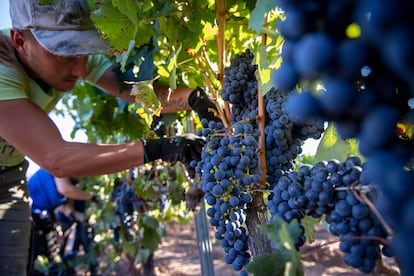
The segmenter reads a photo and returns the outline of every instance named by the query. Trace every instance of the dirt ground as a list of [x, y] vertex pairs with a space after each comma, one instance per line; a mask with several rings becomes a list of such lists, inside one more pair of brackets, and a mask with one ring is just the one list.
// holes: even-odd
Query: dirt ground
[[[191, 276], [202, 275], [197, 243], [195, 228], [193, 224], [183, 225], [176, 222], [171, 222], [166, 225], [167, 229], [167, 237], [163, 239], [161, 246], [155, 253], [154, 258], [155, 270], [156, 276]], [[302, 247], [302, 261], [306, 276], [356, 276], [360, 275], [377, 276], [388, 276], [399, 275], [398, 268], [395, 263], [393, 258], [384, 258], [383, 261], [384, 266], [380, 273], [363, 274], [343, 263], [342, 254], [338, 249], [338, 243], [335, 237], [327, 233], [323, 227], [318, 225], [315, 234], [315, 242]], [[215, 276], [235, 276], [240, 274], [232, 270], [230, 265], [225, 264], [224, 259], [224, 253], [219, 243], [212, 243], [212, 252], [214, 263]], [[143, 275], [140, 273], [127, 273], [119, 271], [118, 275]]]

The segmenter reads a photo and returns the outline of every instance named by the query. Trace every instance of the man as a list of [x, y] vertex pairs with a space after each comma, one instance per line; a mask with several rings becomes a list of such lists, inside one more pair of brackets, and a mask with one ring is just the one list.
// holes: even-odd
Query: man
[[[110, 62], [101, 54], [107, 52], [108, 44], [100, 40], [100, 36], [90, 19], [90, 13], [86, 0], [55, 0], [52, 5], [39, 5], [39, 0], [10, 0], [10, 10], [12, 25], [9, 35], [0, 35], [0, 235], [0, 275], [26, 275], [30, 230], [30, 214], [25, 176], [27, 165], [25, 155], [56, 177], [87, 176], [107, 174], [135, 167], [157, 159], [173, 162], [180, 161], [187, 165], [193, 159], [199, 160], [203, 142], [193, 137], [181, 137], [174, 139], [140, 140], [122, 144], [108, 144], [104, 145], [69, 142], [62, 139], [57, 127], [47, 115], [65, 91], [70, 91], [78, 80], [82, 79], [109, 93], [131, 102], [135, 101], [128, 91], [119, 92], [116, 76], [112, 70]], [[163, 102], [165, 112], [192, 108], [197, 111], [204, 110], [210, 103], [199, 90], [184, 88], [173, 91], [174, 102], [190, 103], [179, 107]], [[166, 87], [155, 87], [157, 94], [167, 93]]]

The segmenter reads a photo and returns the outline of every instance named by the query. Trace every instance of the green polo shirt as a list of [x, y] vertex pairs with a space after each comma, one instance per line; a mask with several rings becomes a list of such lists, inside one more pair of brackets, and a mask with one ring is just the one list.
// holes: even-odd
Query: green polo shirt
[[[22, 67], [13, 65], [7, 62], [3, 62], [0, 55], [0, 100], [30, 99], [46, 112], [50, 112], [62, 96], [64, 95], [65, 91], [59, 91], [55, 89], [51, 89], [45, 93], [34, 80], [29, 77]], [[83, 80], [92, 84], [96, 83], [99, 79], [112, 65], [109, 59], [103, 55], [90, 55], [86, 67], [87, 77]], [[18, 164], [24, 160], [24, 155], [18, 151], [0, 136], [0, 166], [10, 166]], [[24, 135], [24, 130], [22, 130], [22, 135]]]

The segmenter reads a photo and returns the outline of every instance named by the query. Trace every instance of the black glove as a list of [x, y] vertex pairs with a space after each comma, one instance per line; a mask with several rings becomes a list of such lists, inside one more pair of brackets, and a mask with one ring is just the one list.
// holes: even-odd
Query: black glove
[[212, 99], [208, 96], [204, 90], [199, 87], [196, 88], [196, 89], [191, 92], [188, 98], [188, 103], [193, 110], [197, 112], [200, 118], [204, 118], [208, 120], [209, 121], [220, 121], [220, 118], [215, 116], [217, 114], [218, 117], [218, 113], [217, 108]]
[[150, 140], [143, 140], [145, 153], [145, 162], [153, 161], [159, 159], [172, 163], [179, 161], [183, 163], [186, 167], [191, 177], [194, 177], [195, 174], [194, 169], [190, 165], [191, 160], [200, 161], [201, 159], [201, 154], [205, 141], [197, 136], [193, 134], [184, 134], [186, 135]]

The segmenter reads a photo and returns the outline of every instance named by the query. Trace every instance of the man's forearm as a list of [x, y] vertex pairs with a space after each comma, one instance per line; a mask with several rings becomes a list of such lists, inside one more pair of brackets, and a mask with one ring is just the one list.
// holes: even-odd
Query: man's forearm
[[[179, 111], [188, 110], [192, 110], [188, 103], [188, 95], [195, 89], [181, 87], [171, 91], [168, 85], [164, 85], [156, 82], [154, 84], [154, 90], [163, 107], [162, 113], [174, 113]], [[126, 90], [121, 92], [119, 90], [119, 86], [118, 81], [116, 75], [112, 70], [113, 69], [108, 69], [104, 74], [98, 81], [96, 85], [103, 90], [113, 95], [121, 98], [127, 101], [133, 103], [135, 98], [131, 95], [131, 91]]]
[[161, 113], [173, 113], [186, 110], [192, 110], [188, 103], [188, 95], [194, 90], [191, 88], [178, 88], [174, 90], [169, 90], [168, 86], [155, 84], [154, 87], [155, 92], [163, 108]]
[[80, 177], [87, 176], [100, 175], [117, 172], [132, 168], [144, 164], [144, 148], [141, 141], [135, 141], [129, 143], [117, 145], [96, 145], [72, 142], [67, 142], [58, 149], [49, 151], [54, 157], [39, 160], [38, 164], [57, 177], [67, 177], [76, 176]]

